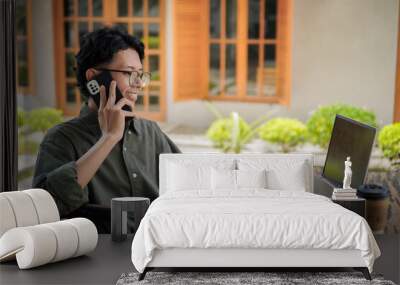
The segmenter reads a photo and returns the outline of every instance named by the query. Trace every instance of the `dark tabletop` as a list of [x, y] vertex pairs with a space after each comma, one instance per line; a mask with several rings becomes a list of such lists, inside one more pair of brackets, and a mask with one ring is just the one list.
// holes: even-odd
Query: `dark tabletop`
[[[41, 266], [36, 268], [25, 270], [19, 270], [16, 261], [4, 263], [0, 264], [0, 285], [17, 284], [115, 284], [122, 273], [132, 272], [135, 271], [130, 258], [133, 235], [129, 235], [127, 240], [123, 242], [111, 242], [111, 235], [99, 235], [99, 241], [96, 249], [88, 255]], [[374, 267], [374, 273], [383, 274], [386, 279], [394, 281], [396, 284], [400, 284], [400, 235], [396, 234], [392, 235], [375, 235], [376, 240], [382, 252], [382, 256], [376, 260]]]
[[127, 240], [117, 243], [111, 241], [111, 235], [99, 235], [98, 245], [95, 250], [87, 255], [41, 266], [31, 269], [19, 270], [16, 261], [4, 263], [0, 264], [0, 285], [17, 284], [115, 284], [122, 273], [135, 271], [130, 257], [133, 235], [128, 236]]

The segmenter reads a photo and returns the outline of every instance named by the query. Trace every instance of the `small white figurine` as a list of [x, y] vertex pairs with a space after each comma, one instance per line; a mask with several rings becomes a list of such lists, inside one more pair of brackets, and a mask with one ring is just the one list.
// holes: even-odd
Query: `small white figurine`
[[347, 157], [347, 159], [344, 163], [345, 165], [344, 176], [343, 185], [343, 189], [351, 189], [352, 170], [352, 168], [351, 170], [352, 162], [350, 161], [350, 157]]

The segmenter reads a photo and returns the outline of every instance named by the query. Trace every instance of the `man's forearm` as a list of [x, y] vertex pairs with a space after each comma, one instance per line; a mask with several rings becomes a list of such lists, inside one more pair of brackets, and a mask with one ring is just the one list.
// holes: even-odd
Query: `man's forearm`
[[118, 141], [113, 138], [109, 136], [105, 136], [100, 138], [98, 142], [76, 162], [77, 178], [78, 182], [83, 189], [86, 186], [95, 174], [98, 169], [113, 148]]

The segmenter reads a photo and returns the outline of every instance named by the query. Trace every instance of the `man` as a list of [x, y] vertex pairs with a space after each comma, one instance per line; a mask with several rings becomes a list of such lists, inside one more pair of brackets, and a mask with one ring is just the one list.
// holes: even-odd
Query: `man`
[[[50, 129], [41, 143], [34, 174], [33, 187], [43, 188], [50, 192], [56, 201], [61, 217], [86, 216], [95, 222], [99, 232], [110, 232], [109, 210], [111, 198], [115, 197], [132, 196], [148, 197], [152, 200], [158, 196], [158, 163], [160, 153], [175, 153], [180, 152], [177, 146], [163, 133], [155, 122], [135, 117], [135, 104], [139, 91], [143, 85], [146, 73], [143, 73], [144, 45], [139, 40], [116, 28], [104, 28], [88, 34], [82, 39], [80, 52], [76, 55], [77, 65], [77, 81], [85, 101], [79, 116]], [[86, 88], [87, 82], [100, 73], [108, 70], [113, 78], [109, 91], [102, 85], [100, 91], [100, 103], [98, 107]], [[124, 96], [116, 103], [116, 87]], [[130, 217], [129, 222], [131, 228], [134, 223]], [[108, 91], [109, 99], [105, 98]], [[129, 111], [123, 106], [128, 106]]]

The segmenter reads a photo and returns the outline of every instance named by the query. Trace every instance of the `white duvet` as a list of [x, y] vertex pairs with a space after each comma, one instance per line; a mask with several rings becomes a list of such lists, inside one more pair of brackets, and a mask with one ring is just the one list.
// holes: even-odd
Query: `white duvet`
[[204, 193], [200, 194], [196, 191], [172, 192], [163, 195], [153, 202], [142, 220], [132, 243], [132, 261], [136, 269], [141, 273], [152, 258], [155, 249], [176, 248], [271, 248], [278, 249], [282, 248], [321, 249], [359, 249], [371, 273], [374, 261], [381, 254], [372, 233], [365, 219], [354, 213], [334, 203], [326, 197], [305, 192], [294, 191], [260, 190], [253, 189], [246, 191], [239, 191], [227, 193], [219, 193], [218, 197]]

